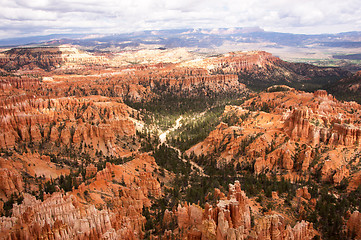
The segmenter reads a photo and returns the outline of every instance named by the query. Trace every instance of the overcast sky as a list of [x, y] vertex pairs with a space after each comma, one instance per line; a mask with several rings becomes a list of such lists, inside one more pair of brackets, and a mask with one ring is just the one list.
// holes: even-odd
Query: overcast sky
[[208, 28], [231, 27], [253, 27], [257, 26], [269, 31], [300, 33], [332, 33], [350, 31], [361, 31], [361, 11], [360, 0], [180, 0], [174, 1], [168, 0], [28, 0], [0, 0], [0, 39], [33, 35], [46, 35], [56, 33], [120, 33], [144, 30], [172, 29], [177, 28]]

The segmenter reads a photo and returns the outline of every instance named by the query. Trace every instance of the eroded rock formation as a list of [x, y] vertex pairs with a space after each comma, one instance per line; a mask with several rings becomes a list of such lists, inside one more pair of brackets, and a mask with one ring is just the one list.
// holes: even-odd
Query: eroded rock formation
[[41, 143], [50, 142], [55, 143], [59, 142], [65, 145], [72, 143], [79, 146], [92, 145], [97, 151], [101, 151], [106, 154], [111, 154], [115, 155], [119, 154], [124, 150], [116, 146], [115, 142], [119, 139], [125, 137], [131, 137], [135, 135], [135, 128], [134, 124], [129, 117], [133, 110], [121, 103], [110, 102], [109, 98], [95, 97], [83, 98], [79, 99], [75, 98], [46, 99], [42, 98], [35, 98], [24, 95], [25, 96], [6, 99], [1, 103], [0, 114], [3, 116], [0, 121], [0, 147], [6, 148], [16, 146], [16, 143], [27, 143], [31, 142], [36, 143]]
[[[134, 160], [122, 165], [113, 165], [108, 163], [105, 169], [97, 173], [95, 177], [87, 187], [84, 183], [72, 192], [65, 194], [61, 192], [57, 192], [47, 197], [43, 202], [28, 194], [24, 194], [24, 200], [20, 205], [15, 204], [13, 208], [11, 217], [4, 217], [0, 218], [0, 235], [4, 236], [8, 239], [32, 239], [36, 238], [69, 239], [99, 239], [103, 238], [114, 239], [142, 239], [143, 227], [145, 219], [142, 215], [143, 206], [149, 207], [151, 203], [148, 197], [160, 198], [161, 194], [160, 184], [152, 174], [152, 172], [157, 166], [153, 158], [146, 154], [139, 156]], [[134, 169], [144, 169], [139, 172]], [[109, 203], [107, 208], [105, 203]]]
[[217, 153], [217, 162], [218, 166], [231, 163], [245, 167], [251, 165], [256, 174], [281, 171], [283, 176], [291, 179], [304, 178], [310, 172], [320, 174], [322, 180], [338, 184], [350, 174], [348, 165], [351, 159], [357, 159], [361, 133], [361, 126], [359, 121], [361, 110], [361, 106], [353, 102], [340, 102], [323, 90], [319, 90], [314, 93], [306, 93], [279, 86], [266, 91], [255, 97], [248, 100], [240, 106], [227, 106], [222, 117], [228, 123], [222, 123], [203, 141], [186, 151], [189, 156], [193, 153], [197, 156], [213, 154]]
[[245, 194], [241, 189], [238, 181], [229, 185], [229, 193], [227, 198], [219, 200], [215, 207], [213, 207], [206, 203], [205, 210], [196, 205], [190, 205], [178, 206], [177, 213], [177, 217], [178, 225], [189, 239], [215, 239], [219, 240], [234, 239], [247, 239], [249, 238], [256, 239], [312, 239], [316, 233], [311, 224], [305, 221], [297, 222], [293, 228], [285, 223], [284, 218], [280, 215], [276, 214], [270, 215], [259, 215], [255, 218], [254, 227], [251, 223], [252, 214], [249, 200]]

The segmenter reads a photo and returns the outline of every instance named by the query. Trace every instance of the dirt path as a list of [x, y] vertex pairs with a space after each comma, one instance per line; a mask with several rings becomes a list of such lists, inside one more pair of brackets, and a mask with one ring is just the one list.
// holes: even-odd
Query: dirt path
[[175, 127], [174, 125], [172, 128], [170, 128], [161, 134], [159, 137], [160, 144], [162, 144], [166, 142], [166, 138], [169, 133], [170, 132], [175, 130], [179, 128], [182, 124], [180, 122], [183, 118], [183, 116], [180, 116], [176, 121]]
[[168, 144], [167, 145], [166, 139], [167, 141], [167, 136], [170, 132], [174, 131], [180, 127], [181, 127], [182, 124], [180, 122], [183, 118], [183, 116], [181, 116], [176, 120], [176, 124], [175, 125], [164, 132], [159, 136], [159, 140], [160, 144], [158, 145], [164, 144], [173, 149], [178, 153], [178, 157], [184, 162], [188, 162], [191, 164], [192, 168], [192, 170], [197, 169], [201, 177], [202, 176], [207, 176], [207, 177], [209, 176], [204, 173], [204, 169], [200, 166], [194, 162], [190, 160], [183, 159], [181, 151], [177, 148]]

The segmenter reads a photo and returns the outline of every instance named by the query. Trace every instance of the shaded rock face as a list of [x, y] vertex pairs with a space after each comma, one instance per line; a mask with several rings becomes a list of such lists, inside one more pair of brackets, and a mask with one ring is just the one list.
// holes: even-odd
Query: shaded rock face
[[229, 184], [229, 193], [227, 198], [219, 200], [215, 207], [206, 204], [205, 209], [201, 209], [198, 205], [179, 205], [177, 211], [177, 219], [179, 228], [186, 233], [188, 239], [215, 239], [219, 240], [234, 239], [247, 239], [249, 238], [256, 239], [312, 239], [315, 234], [312, 224], [304, 221], [298, 223], [292, 228], [286, 224], [282, 216], [276, 214], [272, 215], [261, 216], [256, 219], [252, 228], [251, 223], [251, 212], [248, 198], [241, 189], [238, 181], [233, 184]]
[[361, 239], [361, 216], [360, 212], [356, 211], [354, 212], [353, 212], [347, 222], [347, 236], [352, 239]]
[[327, 86], [327, 91], [328, 91], [338, 98], [350, 101], [357, 101], [359, 104], [361, 100], [360, 94], [361, 92], [361, 70], [353, 75], [342, 79], [334, 83]]
[[62, 52], [57, 48], [49, 48], [43, 47], [45, 48], [15, 48], [1, 54], [0, 57], [0, 67], [8, 71], [14, 70], [18, 70], [23, 68], [27, 68], [31, 70], [35, 68], [40, 68], [48, 71], [60, 66], [64, 62], [62, 56]]

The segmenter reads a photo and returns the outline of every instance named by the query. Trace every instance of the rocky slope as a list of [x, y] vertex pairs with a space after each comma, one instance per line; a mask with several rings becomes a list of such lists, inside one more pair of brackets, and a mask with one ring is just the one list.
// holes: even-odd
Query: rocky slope
[[361, 90], [360, 85], [361, 87], [361, 72], [356, 72], [353, 76], [346, 78], [344, 78], [328, 86], [327, 85], [327, 90], [339, 98], [349, 101], [356, 101], [360, 103], [361, 99], [360, 96]]
[[294, 63], [286, 62], [277, 57], [276, 57], [269, 53], [261, 51], [255, 51], [251, 52], [238, 52], [226, 54], [216, 57], [204, 59], [202, 63], [187, 63], [185, 64], [196, 65], [200, 64], [213, 73], [219, 73], [238, 74], [240, 81], [250, 87], [260, 89], [276, 84], [285, 84], [293, 86], [310, 88], [312, 84], [316, 84], [323, 85], [340, 78], [350, 76], [350, 73], [339, 68], [316, 67], [312, 65], [300, 63]]
[[141, 239], [143, 233], [142, 231], [145, 219], [142, 215], [143, 206], [150, 206], [150, 197], [157, 198], [161, 196], [160, 184], [153, 175], [157, 166], [153, 158], [147, 155], [141, 155], [132, 161], [120, 166], [107, 164], [105, 169], [97, 173], [95, 177], [67, 194], [60, 192], [47, 196], [45, 200], [41, 201], [28, 194], [24, 194], [24, 200], [20, 205], [16, 204], [12, 210], [12, 217], [0, 217], [0, 234], [7, 239], [31, 239], [35, 238], [56, 239]]
[[287, 224], [282, 216], [276, 213], [263, 214], [259, 213], [241, 189], [239, 182], [237, 180], [234, 185], [230, 183], [228, 197], [222, 196], [214, 207], [206, 203], [204, 210], [196, 205], [179, 205], [176, 212], [177, 221], [179, 227], [187, 239], [215, 239], [219, 240], [234, 239], [246, 239], [250, 238], [255, 239], [312, 239], [317, 233], [313, 228], [312, 224], [304, 221], [296, 223], [293, 228]]
[[[50, 143], [65, 146], [72, 144], [78, 148], [85, 152], [92, 151], [102, 151], [107, 154], [118, 155], [124, 151], [114, 143], [121, 141], [122, 138], [132, 138], [135, 134], [135, 126], [130, 118], [130, 114], [133, 114], [133, 110], [121, 103], [112, 102], [109, 98], [100, 97], [74, 98], [58, 98], [54, 99], [38, 98], [33, 98], [35, 96], [23, 95], [6, 98], [0, 104], [0, 113], [2, 116], [0, 123], [1, 128], [0, 137], [0, 147], [4, 148], [13, 147], [21, 143], [32, 143], [45, 145]], [[89, 149], [85, 146], [94, 146]]]
[[325, 91], [317, 91], [313, 93], [307, 93], [284, 87], [277, 87], [283, 90], [274, 92], [272, 88], [238, 106], [227, 106], [224, 113], [224, 118], [227, 123], [222, 123], [202, 142], [194, 146], [186, 152], [190, 155], [193, 152], [196, 156], [215, 154], [219, 166], [230, 163], [243, 166], [251, 164], [254, 169], [255, 173], [261, 173], [274, 172], [295, 179], [303, 176], [308, 177], [312, 172], [321, 174], [321, 178], [325, 181], [340, 183], [342, 179], [349, 176], [352, 166], [359, 161], [354, 157], [358, 155], [361, 133], [360, 122], [361, 106], [355, 103], [341, 103]]
[[[106, 96], [116, 96], [139, 101], [152, 93], [158, 94], [162, 92], [171, 94], [175, 93], [192, 96], [244, 91], [244, 86], [263, 88], [278, 83], [293, 85], [302, 88], [310, 88], [334, 81], [349, 76], [349, 73], [337, 68], [321, 68], [310, 65], [285, 62], [269, 53], [260, 51], [231, 53], [214, 57], [205, 57], [183, 51], [184, 59], [167, 57], [167, 51], [141, 51], [130, 53], [98, 54], [82, 52], [71, 46], [61, 46], [57, 48], [35, 48], [13, 49], [2, 53], [0, 67], [7, 71], [36, 74], [43, 76], [46, 83], [43, 94], [49, 95], [66, 96], [72, 95], [81, 96], [95, 94]], [[164, 62], [155, 61], [152, 54], [156, 54]]]
[[48, 71], [54, 70], [61, 67], [69, 69], [74, 68], [78, 68], [83, 65], [82, 69], [83, 68], [90, 65], [95, 66], [99, 64], [103, 65], [107, 63], [104, 57], [94, 56], [88, 53], [83, 52], [79, 52], [76, 48], [69, 46], [61, 46], [59, 47], [50, 47], [20, 48], [16, 48], [0, 53], [0, 68], [1, 68], [7, 71], [14, 71], [19, 70], [27, 72], [28, 71], [39, 71], [43, 70]]

